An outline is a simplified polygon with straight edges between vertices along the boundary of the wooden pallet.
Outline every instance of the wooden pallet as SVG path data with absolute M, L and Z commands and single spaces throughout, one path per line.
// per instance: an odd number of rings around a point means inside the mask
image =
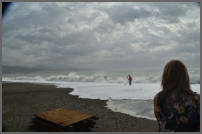
M 95 114 L 86 113 L 68 109 L 59 108 L 59 109 L 52 110 L 45 112 L 40 113 L 35 115 L 35 119 L 34 117 L 33 122 L 35 128 L 38 128 L 38 131 L 46 131 L 48 132 L 53 131 L 57 132 L 58 131 L 90 131 L 92 127 L 93 127 L 95 123 L 95 119 L 98 119 Z

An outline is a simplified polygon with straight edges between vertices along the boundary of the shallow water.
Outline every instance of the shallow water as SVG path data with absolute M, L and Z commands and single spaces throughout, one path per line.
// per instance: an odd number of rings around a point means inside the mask
M 132 116 L 146 118 L 148 119 L 155 120 L 155 117 L 153 111 L 153 100 L 139 100 L 126 99 L 122 100 L 110 100 L 107 102 L 107 106 L 105 106 L 115 112 L 119 112 L 127 114 Z
M 119 112 L 131 115 L 131 116 L 142 117 L 150 119 L 155 119 L 155 117 L 153 111 L 153 99 L 156 94 L 161 90 L 160 85 L 160 83 L 136 83 L 131 86 L 130 86 L 126 84 L 115 83 L 97 82 L 70 82 L 48 81 L 43 81 L 23 80 L 10 80 L 10 82 L 27 82 L 31 83 L 48 84 L 53 84 L 57 86 L 55 87 L 62 88 L 71 88 L 75 89 L 69 94 L 73 95 L 77 95 L 80 98 L 97 99 L 104 100 L 108 100 L 106 106 L 108 108 L 112 110 L 112 111 Z M 192 89 L 196 92 L 200 93 L 200 84 L 192 84 Z

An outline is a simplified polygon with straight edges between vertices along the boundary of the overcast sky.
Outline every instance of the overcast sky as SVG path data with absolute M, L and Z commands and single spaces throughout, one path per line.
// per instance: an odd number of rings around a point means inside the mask
M 29 67 L 60 68 L 78 68 L 104 70 L 112 70 L 151 69 L 160 69 L 171 59 L 180 59 L 186 64 L 188 68 L 200 69 L 200 6 L 195 3 L 164 3 L 142 3 L 138 2 L 128 3 L 82 3 L 78 2 L 74 3 L 66 2 L 68 3 L 23 3 L 19 2 L 12 5 L 3 20 L 3 34 L 2 55 L 3 65 Z

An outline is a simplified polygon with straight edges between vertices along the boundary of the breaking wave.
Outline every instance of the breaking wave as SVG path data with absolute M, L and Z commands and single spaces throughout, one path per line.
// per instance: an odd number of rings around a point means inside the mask
M 23 75 L 25 76 L 15 76 L 3 77 L 2 79 L 3 81 L 16 80 L 21 80 L 38 81 L 50 81 L 67 82 L 100 82 L 117 83 L 127 83 L 127 76 L 125 77 L 118 76 L 120 77 L 108 76 L 107 74 L 101 73 L 89 75 L 79 74 L 75 72 L 71 72 L 66 75 L 55 75 L 43 76 L 37 75 L 29 76 Z M 150 76 L 146 77 L 134 77 L 133 80 L 134 83 L 157 83 L 161 81 L 161 77 L 159 76 Z M 200 84 L 200 75 L 190 75 L 190 80 L 191 84 Z

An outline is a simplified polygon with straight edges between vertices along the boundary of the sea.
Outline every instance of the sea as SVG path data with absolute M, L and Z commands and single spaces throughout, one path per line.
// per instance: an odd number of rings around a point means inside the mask
M 3 83 L 11 83 L 15 82 L 22 83 L 33 83 L 49 85 L 56 85 L 57 88 L 71 88 L 75 89 L 69 94 L 76 95 L 80 98 L 107 100 L 106 107 L 107 108 L 115 112 L 119 112 L 130 115 L 136 117 L 145 118 L 155 120 L 155 116 L 153 110 L 153 98 L 158 92 L 162 90 L 160 82 L 161 80 L 161 73 L 151 74 L 144 74 L 142 75 L 134 72 L 130 73 L 133 78 L 132 84 L 130 87 L 127 80 L 127 76 L 129 73 L 124 72 L 120 73 L 98 72 L 66 72 L 64 71 L 60 72 L 54 71 L 50 72 L 46 71 L 38 71 L 40 72 L 22 73 L 23 72 L 17 73 L 3 73 L 2 79 Z M 192 90 L 200 94 L 200 73 L 191 73 L 190 76 L 191 86 Z

